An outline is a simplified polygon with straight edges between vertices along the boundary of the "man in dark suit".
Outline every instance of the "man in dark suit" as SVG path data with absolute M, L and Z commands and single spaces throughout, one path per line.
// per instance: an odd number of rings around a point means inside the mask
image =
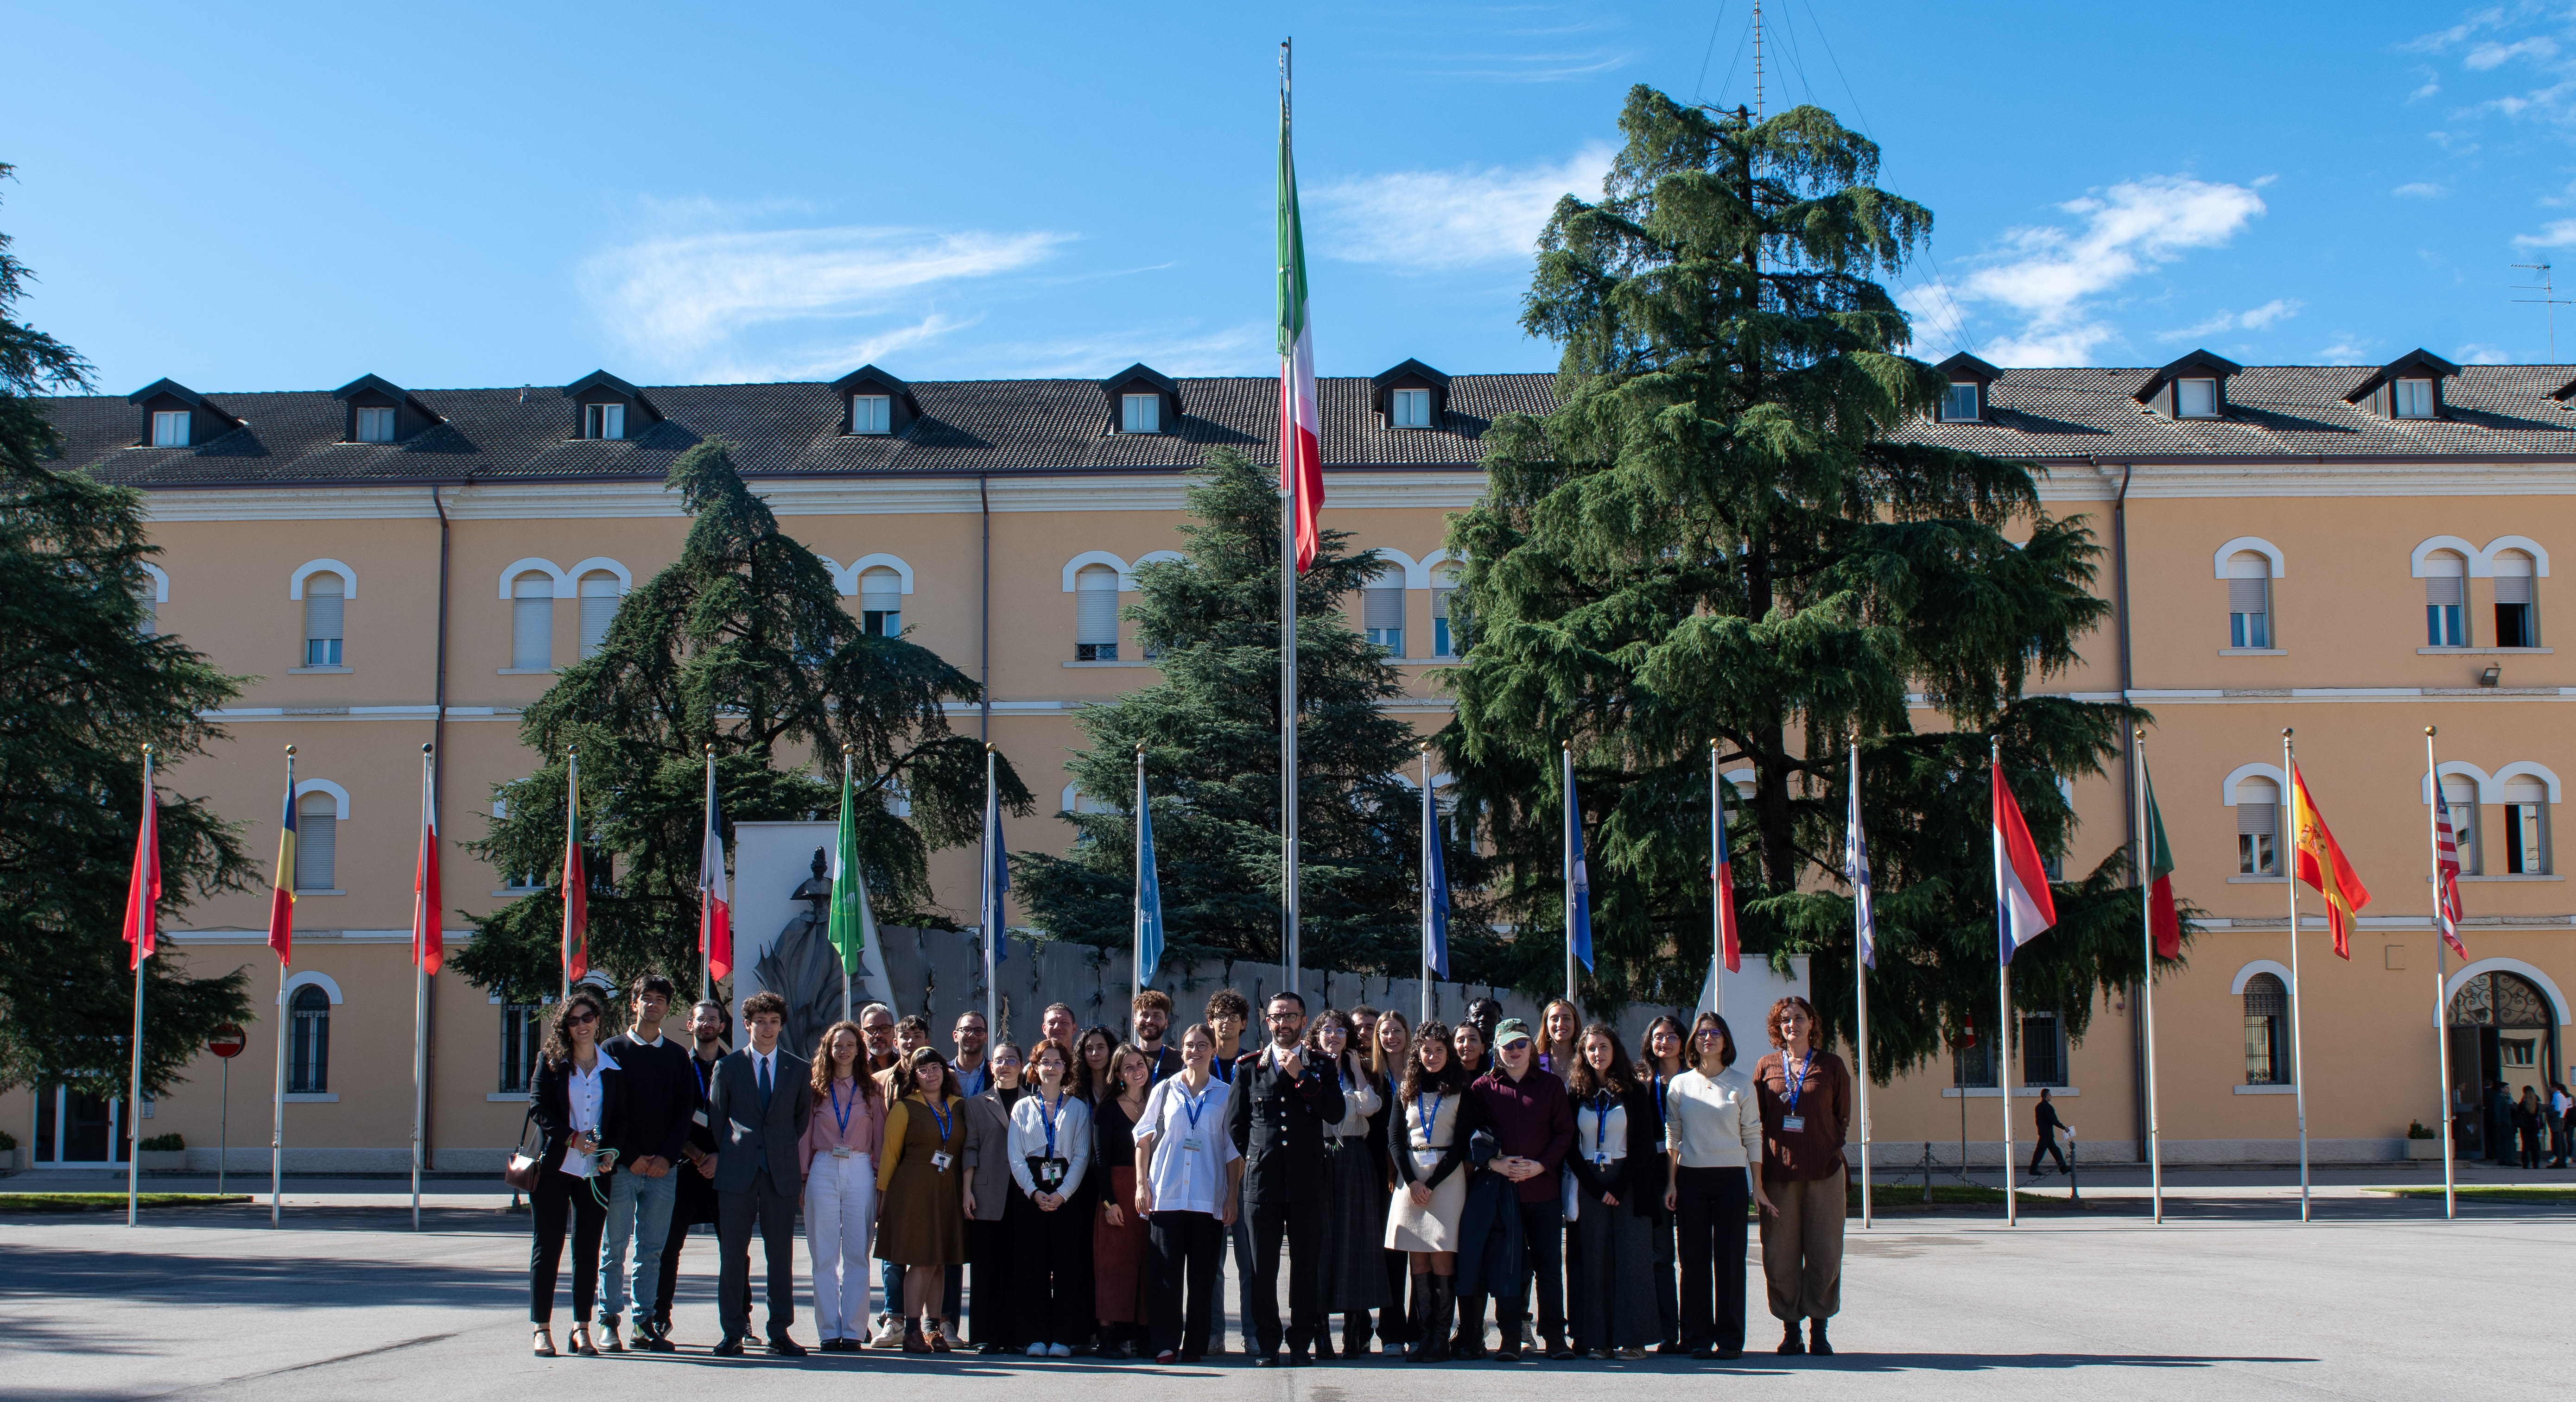
M 783 997 L 763 990 L 743 1004 L 750 1044 L 719 1061 L 709 1093 L 711 1124 L 718 1142 L 718 1164 L 713 1183 L 717 1195 L 720 1260 L 719 1305 L 723 1339 L 713 1351 L 718 1356 L 740 1356 L 750 1331 L 749 1243 L 756 1222 L 763 1242 L 768 1299 L 767 1339 L 770 1352 L 797 1357 L 808 1352 L 788 1335 L 794 1312 L 793 1232 L 801 1186 L 798 1145 L 810 1115 L 810 1064 L 778 1046 L 787 1010 Z
M 1278 1250 L 1284 1229 L 1291 1257 L 1288 1363 L 1303 1365 L 1310 1346 L 1326 1336 L 1322 1259 L 1325 1248 L 1327 1169 L 1323 1136 L 1344 1114 L 1344 1098 L 1334 1071 L 1299 1045 L 1307 1011 L 1300 995 L 1283 991 L 1268 1001 L 1265 1017 L 1271 1043 L 1237 1061 L 1229 1109 L 1229 1134 L 1248 1163 L 1243 1180 L 1244 1211 L 1252 1223 L 1254 1279 L 1250 1322 L 1258 1366 L 1279 1366 L 1282 1335 L 1277 1303 Z

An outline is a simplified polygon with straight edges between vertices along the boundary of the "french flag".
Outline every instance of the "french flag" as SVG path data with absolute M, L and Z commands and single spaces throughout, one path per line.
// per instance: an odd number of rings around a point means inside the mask
M 2038 850 L 1997 759 L 1991 762 L 1993 837 L 1999 912 L 1999 952 L 2001 961 L 2007 965 L 2017 950 L 2053 926 L 2056 919 L 2051 891 Z

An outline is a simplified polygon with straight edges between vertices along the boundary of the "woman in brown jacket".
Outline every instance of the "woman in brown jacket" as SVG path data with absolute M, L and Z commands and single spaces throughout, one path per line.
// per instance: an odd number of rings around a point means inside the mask
M 1773 1206 L 1759 1228 L 1770 1312 L 1786 1326 L 1780 1354 L 1832 1354 L 1824 1322 L 1838 1311 L 1846 1200 L 1845 1136 L 1850 1117 L 1851 1087 L 1848 1070 L 1838 1056 L 1813 1045 L 1819 1022 L 1809 1001 L 1794 996 L 1778 1000 L 1770 1011 L 1767 1028 L 1774 1051 L 1756 1066 L 1753 1077 L 1763 1128 L 1762 1180 Z M 1811 1321 L 1806 1340 L 1800 1337 L 1800 1321 Z

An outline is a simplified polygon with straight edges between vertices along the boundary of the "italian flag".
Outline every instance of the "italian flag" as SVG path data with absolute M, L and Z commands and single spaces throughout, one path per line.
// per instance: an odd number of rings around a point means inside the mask
M 1318 549 L 1319 514 L 1324 497 L 1320 466 L 1317 395 L 1302 232 L 1292 154 L 1290 108 L 1283 89 L 1279 147 L 1278 204 L 1279 351 L 1281 355 L 1280 434 L 1281 493 L 1289 498 L 1294 515 L 1297 571 L 1308 571 Z
M 859 860 L 853 801 L 854 795 L 852 776 L 846 760 L 834 852 L 830 872 L 832 886 L 826 934 L 841 956 L 846 974 L 858 972 L 863 950 L 874 940 L 874 926 Z

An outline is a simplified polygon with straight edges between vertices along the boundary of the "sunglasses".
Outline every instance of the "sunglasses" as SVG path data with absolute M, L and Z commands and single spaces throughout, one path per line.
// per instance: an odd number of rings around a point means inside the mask
M 599 1021 L 599 1014 L 595 1012 L 576 1012 L 567 1019 L 569 1025 L 586 1025 Z

